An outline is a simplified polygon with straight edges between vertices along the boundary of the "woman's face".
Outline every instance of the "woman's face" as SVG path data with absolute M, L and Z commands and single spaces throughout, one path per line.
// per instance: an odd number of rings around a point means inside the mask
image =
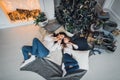
M 68 37 L 67 39 L 66 37 L 62 40 L 64 40 L 64 43 L 68 43 L 70 41 Z
M 58 37 L 61 41 L 65 36 L 63 34 L 59 34 Z

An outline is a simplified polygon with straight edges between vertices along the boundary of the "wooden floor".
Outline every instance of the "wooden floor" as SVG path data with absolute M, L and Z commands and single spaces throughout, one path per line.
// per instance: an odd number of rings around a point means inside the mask
M 0 29 L 0 80 L 46 80 L 37 74 L 33 72 L 21 71 L 20 72 L 19 67 L 23 59 L 22 53 L 21 51 L 21 47 L 24 45 L 31 45 L 32 39 L 35 37 L 40 38 L 38 37 L 42 37 L 41 36 L 39 32 L 39 27 L 38 27 L 31 25 L 26 25 L 28 26 L 23 26 L 19 27 L 4 29 Z M 115 53 L 111 54 L 112 53 L 104 53 L 100 55 L 97 55 L 90 57 L 90 67 L 88 73 L 80 80 L 120 80 L 120 61 L 120 37 L 118 37 L 118 44 L 117 42 L 118 47 Z

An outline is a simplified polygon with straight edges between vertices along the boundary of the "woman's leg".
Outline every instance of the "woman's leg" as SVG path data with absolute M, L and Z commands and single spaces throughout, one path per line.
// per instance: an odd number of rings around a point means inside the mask
M 72 56 L 67 53 L 66 53 L 64 54 L 63 55 L 63 63 L 64 63 L 66 67 L 73 66 L 79 65 L 78 64 L 78 62 L 73 58 L 72 57 Z
M 69 73 L 73 72 L 79 69 L 79 66 L 77 61 L 73 58 L 72 57 L 72 56 L 67 53 L 63 54 L 63 61 L 65 68 L 66 72 Z
M 22 48 L 22 52 L 24 57 L 24 61 L 25 60 L 29 59 L 29 53 L 33 52 L 32 51 L 32 46 L 23 46 Z
M 37 55 L 37 57 L 41 57 L 39 58 L 45 57 L 49 54 L 49 50 L 40 42 L 41 41 L 36 38 L 33 39 L 32 49 L 32 53 L 33 55 Z
M 24 62 L 23 63 L 20 67 L 21 68 L 25 66 L 27 64 L 33 61 L 34 59 L 35 61 L 35 56 L 33 55 L 32 54 L 30 58 L 29 53 L 33 54 L 32 53 L 32 46 L 23 46 L 22 49 L 23 54 L 24 58 Z

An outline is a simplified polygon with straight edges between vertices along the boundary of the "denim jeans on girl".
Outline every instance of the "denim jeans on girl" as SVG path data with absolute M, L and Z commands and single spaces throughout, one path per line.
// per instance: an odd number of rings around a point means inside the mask
M 49 54 L 49 50 L 40 42 L 41 41 L 36 38 L 34 38 L 33 41 L 32 46 L 23 46 L 22 49 L 23 54 L 24 58 L 24 60 L 30 59 L 29 58 L 29 53 L 32 53 L 30 54 L 37 56 L 35 57 L 40 57 L 41 58 L 45 57 Z
M 72 57 L 72 56 L 67 53 L 66 53 L 64 54 L 63 55 L 63 62 L 65 66 L 65 71 L 66 69 L 67 74 L 71 73 L 79 69 L 79 66 L 77 61 L 73 58 Z

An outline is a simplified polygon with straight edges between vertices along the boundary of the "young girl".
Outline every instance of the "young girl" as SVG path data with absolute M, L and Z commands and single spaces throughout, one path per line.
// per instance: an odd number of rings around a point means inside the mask
M 66 36 L 62 41 L 63 53 L 66 53 L 71 55 L 73 48 L 76 49 L 78 49 L 78 46 L 75 44 L 71 42 L 70 37 Z
M 63 48 L 63 61 L 62 65 L 63 75 L 62 76 L 64 77 L 66 75 L 79 69 L 78 63 L 72 56 L 72 52 L 73 48 L 77 49 L 78 47 L 78 46 L 70 41 L 70 37 L 66 36 L 63 40 L 62 42 Z
M 61 49 L 61 40 L 67 35 L 63 32 L 59 32 L 61 33 L 49 35 L 45 37 L 43 43 L 45 44 L 42 44 L 42 43 L 39 39 L 35 38 L 33 40 L 32 46 L 23 46 L 22 49 L 23 54 L 24 58 L 24 62 L 23 63 L 20 67 L 20 68 L 24 66 L 30 62 L 36 59 L 34 58 L 36 57 L 40 57 L 41 58 L 45 57 L 51 52 L 56 50 L 57 49 Z M 31 57 L 29 57 L 29 53 L 31 53 Z

